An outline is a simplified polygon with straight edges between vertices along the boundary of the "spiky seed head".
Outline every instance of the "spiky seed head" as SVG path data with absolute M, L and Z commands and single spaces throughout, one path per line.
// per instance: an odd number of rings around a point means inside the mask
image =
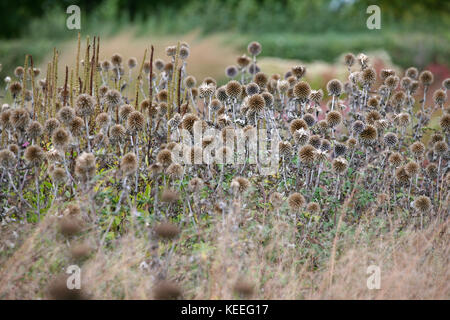
M 402 167 L 397 168 L 395 173 L 395 177 L 399 183 L 401 185 L 405 185 L 409 183 L 410 177 L 406 171 L 404 166 L 400 166 Z
M 420 83 L 424 86 L 429 86 L 433 83 L 434 79 L 434 77 L 433 73 L 427 70 L 425 70 L 420 73 L 419 78 Z
M 170 150 L 164 149 L 160 151 L 159 152 L 157 155 L 157 161 L 165 167 L 168 167 L 172 162 L 172 153 Z
M 347 146 L 344 144 L 339 142 L 335 144 L 334 149 L 334 153 L 336 157 L 339 157 L 344 155 L 347 151 Z
M 53 143 L 56 149 L 65 150 L 69 142 L 70 138 L 70 136 L 68 132 L 63 128 L 58 128 L 53 132 L 52 139 Z
M 360 71 L 360 79 L 363 84 L 369 86 L 376 82 L 376 72 L 374 68 L 369 67 L 369 68 L 364 69 L 361 73 Z
M 232 80 L 228 82 L 226 86 L 226 92 L 227 96 L 232 98 L 236 98 L 240 96 L 242 92 L 242 88 L 241 84 L 238 81 Z
M 167 167 L 166 172 L 167 174 L 173 178 L 180 178 L 183 174 L 183 168 L 180 164 L 176 163 L 173 163 Z
M 311 88 L 309 84 L 305 81 L 300 81 L 295 85 L 293 89 L 293 93 L 296 98 L 302 100 L 307 100 L 311 92 Z
M 340 96 L 342 92 L 343 88 L 342 82 L 340 80 L 336 79 L 331 79 L 327 84 L 327 90 L 329 95 L 332 96 Z
M 13 98 L 17 97 L 17 95 L 19 95 L 22 90 L 22 84 L 19 82 L 12 82 L 14 83 L 10 84 L 9 89 Z
M 410 115 L 407 113 L 400 113 L 395 119 L 397 122 L 399 126 L 404 127 L 408 126 L 410 122 Z
M 407 90 L 406 91 L 410 89 L 411 85 L 413 80 L 411 78 L 404 76 L 406 77 L 403 77 L 400 81 L 400 85 L 403 90 Z
M 385 81 L 389 76 L 393 76 L 395 75 L 395 71 L 391 69 L 382 69 L 380 72 L 380 77 L 382 81 Z
M 352 125 L 352 131 L 357 134 L 360 134 L 365 129 L 365 125 L 362 121 L 358 120 L 356 120 Z
M 84 152 L 79 156 L 77 157 L 75 165 L 75 173 L 78 178 L 83 182 L 85 182 L 91 179 L 95 176 L 96 168 L 96 160 L 94 154 L 85 152 Z
M 84 123 L 83 119 L 77 116 L 76 117 L 75 116 L 70 124 L 69 129 L 72 135 L 76 137 L 82 136 Z
M 347 53 L 344 57 L 344 62 L 347 67 L 352 67 L 354 65 L 356 58 L 353 53 Z
M 231 66 L 227 66 L 225 70 L 225 75 L 229 78 L 235 78 L 238 73 L 239 72 L 237 67 L 234 65 L 229 65 Z
M 118 53 L 114 53 L 116 54 L 113 54 L 111 58 L 111 62 L 114 67 L 119 67 L 122 63 L 123 59 L 121 55 Z
M 342 174 L 347 170 L 348 164 L 347 160 L 341 157 L 340 157 L 333 159 L 332 166 L 334 171 L 339 174 Z
M 250 64 L 251 60 L 249 57 L 244 54 L 244 55 L 238 57 L 236 61 L 238 65 L 241 69 L 246 67 Z
M 347 141 L 347 145 L 350 149 L 354 149 L 355 148 L 357 144 L 357 140 L 354 138 L 349 138 Z
M 26 129 L 31 120 L 30 115 L 26 109 L 19 107 L 21 108 L 14 109 L 12 112 L 10 119 L 11 123 L 16 130 L 23 131 Z
M 319 135 L 311 135 L 308 141 L 309 144 L 315 148 L 320 148 L 322 140 Z
M 51 173 L 51 177 L 54 184 L 58 185 L 65 182 L 67 178 L 67 176 L 65 170 L 62 168 L 56 167 L 58 168 L 53 169 Z
M 305 164 L 308 165 L 312 164 L 315 158 L 315 154 L 316 148 L 309 144 L 306 145 L 301 147 L 298 153 L 300 161 Z
M 300 128 L 294 132 L 293 137 L 296 144 L 300 146 L 305 145 L 308 141 L 310 135 L 309 132 L 302 128 Z M 281 148 L 280 149 L 281 151 Z
M 65 106 L 60 109 L 57 115 L 58 120 L 65 124 L 65 125 L 69 125 L 75 116 L 75 112 L 74 109 L 68 106 Z
M 423 143 L 419 141 L 415 141 L 410 147 L 410 150 L 414 157 L 418 158 L 422 156 L 424 156 L 423 155 L 425 151 L 425 147 Z
M 430 162 L 427 166 L 426 168 L 426 172 L 429 178 L 431 179 L 435 179 L 437 177 L 438 173 L 438 166 L 434 163 Z
M 315 123 L 315 117 L 311 114 L 308 113 L 303 116 L 303 120 L 306 122 L 309 127 L 312 127 Z
M 324 135 L 326 135 L 327 132 L 330 127 L 329 126 L 327 121 L 323 119 L 324 120 L 320 120 L 317 124 L 317 128 L 318 128 L 320 133 Z
M 384 143 L 389 147 L 394 147 L 398 142 L 398 138 L 396 134 L 392 132 L 389 132 L 384 135 Z
M 447 99 L 447 95 L 445 91 L 441 89 L 439 89 L 435 91 L 433 95 L 433 100 L 436 106 L 442 106 L 445 102 Z
M 258 113 L 263 111 L 265 107 L 265 101 L 261 94 L 255 94 L 249 98 L 248 103 L 249 109 L 253 112 Z
M 294 211 L 299 211 L 305 204 L 305 200 L 303 196 L 299 193 L 292 193 L 288 198 L 288 204 L 291 210 Z
M 265 88 L 267 85 L 268 81 L 268 77 L 265 73 L 261 72 L 259 72 L 254 75 L 253 80 L 260 88 Z
M 82 117 L 89 117 L 94 112 L 95 100 L 93 97 L 87 94 L 81 94 L 76 98 L 76 102 L 75 102 L 77 113 Z
M 309 212 L 313 214 L 318 214 L 320 211 L 320 205 L 318 203 L 314 202 L 310 202 L 309 204 L 308 202 L 307 208 L 308 212 Z
M 450 78 L 447 78 L 443 80 L 442 84 L 442 88 L 446 90 L 450 90 Z
M 372 125 L 377 121 L 381 119 L 381 115 L 378 111 L 374 110 L 373 110 L 369 112 L 368 112 L 366 116 L 366 121 L 367 123 Z
M 434 144 L 434 151 L 438 156 L 442 156 L 447 152 L 448 148 L 448 146 L 446 142 L 444 141 L 439 141 Z
M 135 111 L 134 107 L 128 104 L 123 104 L 125 105 L 120 106 L 119 111 L 119 117 L 121 121 L 127 121 L 128 118 L 130 114 L 134 111 Z
M 17 67 L 16 67 L 14 71 L 14 75 L 18 78 L 22 79 L 25 72 L 23 67 L 19 66 Z
M 136 172 L 138 166 L 137 159 L 136 155 L 134 153 L 130 152 L 123 156 L 120 165 L 120 169 L 121 169 L 124 176 L 132 175 L 132 174 Z
M 291 68 L 292 75 L 296 77 L 298 79 L 302 78 L 305 75 L 306 71 L 306 67 L 299 65 L 298 65 Z
M 426 213 L 430 210 L 432 206 L 431 201 L 427 196 L 420 196 L 414 200 L 414 208 L 420 212 L 421 213 Z
M 379 106 L 379 100 L 375 97 L 370 97 L 367 102 L 367 106 L 372 109 L 377 109 Z
M 196 78 L 194 76 L 190 75 L 185 78 L 184 83 L 186 87 L 186 88 L 191 89 L 195 87 L 196 85 Z
M 8 149 L 16 155 L 18 154 L 19 150 L 19 146 L 16 144 L 10 144 L 8 147 Z
M 199 119 L 195 114 L 189 113 L 184 115 L 182 122 L 182 128 L 191 132 L 193 131 L 193 129 L 195 122 L 199 120 Z
M 400 107 L 405 103 L 407 96 L 404 91 L 396 91 L 392 96 L 391 101 L 394 106 L 399 107 Z
M 398 77 L 394 75 L 390 75 L 384 80 L 384 84 L 386 85 L 389 90 L 393 91 L 397 88 L 399 83 L 399 79 Z
M 7 110 L 3 110 L 0 115 L 0 124 L 3 130 L 8 130 L 13 128 L 11 120 L 12 118 L 12 114 L 11 110 L 5 109 Z
M 397 167 L 402 163 L 403 158 L 400 153 L 396 152 L 395 152 L 391 154 L 388 159 L 389 162 L 392 166 Z
M 254 82 L 252 82 L 245 86 L 245 91 L 248 96 L 251 96 L 259 93 L 260 91 L 260 87 Z
M 417 79 L 417 78 L 419 74 L 418 69 L 414 67 L 409 67 L 405 72 L 405 76 L 406 76 L 412 79 Z
M 326 139 L 322 139 L 321 142 L 321 144 L 319 148 L 320 150 L 328 152 L 329 150 L 330 152 L 332 145 L 331 147 L 331 143 L 330 141 Z
M 16 157 L 13 152 L 7 149 L 4 149 L 0 151 L 0 166 L 7 169 L 8 168 L 12 167 L 15 163 L 16 161 Z
M 247 48 L 247 49 L 250 55 L 254 56 L 258 56 L 261 52 L 262 48 L 261 44 L 258 42 L 254 41 L 250 43 L 249 44 Z
M 99 113 L 96 118 L 96 123 L 99 128 L 104 128 L 108 125 L 109 121 L 109 117 L 108 113 L 104 112 L 100 113 Z
M 280 155 L 286 158 L 290 157 L 293 149 L 291 144 L 287 141 L 280 141 L 278 146 L 279 148 Z
M 42 135 L 43 131 L 43 128 L 41 124 L 37 121 L 32 121 L 28 127 L 27 129 L 27 133 L 30 139 L 35 139 Z
M 250 186 L 250 183 L 248 179 L 244 177 L 236 177 L 232 180 L 235 181 L 236 181 L 238 185 L 238 191 L 239 193 L 243 193 L 247 191 Z
M 329 127 L 332 128 L 340 124 L 342 120 L 342 116 L 340 112 L 338 111 L 329 111 L 326 117 L 326 122 Z
M 25 151 L 24 156 L 25 160 L 31 164 L 33 166 L 38 166 L 41 164 L 45 157 L 45 155 L 41 147 L 40 147 L 36 145 L 29 145 Z
M 443 132 L 448 133 L 450 132 L 450 114 L 444 114 L 440 119 L 439 123 L 443 131 Z
M 414 175 L 418 174 L 420 168 L 418 164 L 412 160 L 405 165 L 405 169 L 408 175 L 411 176 L 416 176 Z
M 307 130 L 308 128 L 308 126 L 306 122 L 302 119 L 295 119 L 291 121 L 289 131 L 290 129 L 291 134 L 293 135 L 296 130 L 302 129 Z
M 127 125 L 130 131 L 135 132 L 135 133 L 139 131 L 143 130 L 145 122 L 145 118 L 143 114 L 141 112 L 137 111 L 133 111 L 133 113 L 132 111 L 128 117 L 127 124 Z
M 114 108 L 119 106 L 122 100 L 122 96 L 121 96 L 120 92 L 114 89 L 110 89 L 105 95 L 105 100 L 110 107 Z
M 319 104 L 323 98 L 323 93 L 322 89 L 318 89 L 320 90 L 315 90 L 311 91 L 310 98 L 311 100 L 317 104 Z
M 226 101 L 228 97 L 227 93 L 226 88 L 225 86 L 220 86 L 216 91 L 216 97 L 219 101 L 224 102 Z
M 370 125 L 367 125 L 363 131 L 359 134 L 359 137 L 362 143 L 367 145 L 370 144 L 374 143 L 377 138 L 377 130 L 374 126 Z
M 179 228 L 175 225 L 171 223 L 167 222 L 161 222 L 153 228 L 153 230 L 156 236 L 160 239 L 164 240 L 168 240 L 175 239 L 180 233 L 180 232 Z
M 161 198 L 161 201 L 165 203 L 172 203 L 177 202 L 180 198 L 180 197 L 179 193 L 175 190 L 167 188 L 163 190 Z

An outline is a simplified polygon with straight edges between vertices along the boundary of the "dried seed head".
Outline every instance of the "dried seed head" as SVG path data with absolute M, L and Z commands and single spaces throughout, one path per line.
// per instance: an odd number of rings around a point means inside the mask
M 203 188 L 204 184 L 203 180 L 197 177 L 193 178 L 189 181 L 188 187 L 191 192 L 196 193 L 200 191 Z
M 336 157 L 339 157 L 344 155 L 347 151 L 347 146 L 345 144 L 337 142 L 334 147 L 334 153 Z
M 42 135 L 43 131 L 43 128 L 41 124 L 37 121 L 32 121 L 28 127 L 27 129 L 27 133 L 30 139 L 35 139 Z
M 329 95 L 332 96 L 340 96 L 342 92 L 343 88 L 342 82 L 341 81 L 337 79 L 332 79 L 334 80 L 330 80 L 327 84 L 327 90 Z
M 437 155 L 441 157 L 447 152 L 448 148 L 448 146 L 446 142 L 444 141 L 439 141 L 434 144 L 434 151 Z
M 87 94 L 82 94 L 77 97 L 75 104 L 77 113 L 82 117 L 88 117 L 93 114 L 94 110 L 95 103 L 95 99 L 91 96 Z
M 181 124 L 183 129 L 187 130 L 192 133 L 194 127 L 195 121 L 196 123 L 199 119 L 197 116 L 191 113 L 189 113 L 184 116 Z
M 303 196 L 299 193 L 294 193 L 290 195 L 288 199 L 288 203 L 291 210 L 295 211 L 299 211 L 305 204 L 305 200 Z
M 12 82 L 14 83 L 10 84 L 9 89 L 13 98 L 16 98 L 18 94 L 19 95 L 22 90 L 22 86 L 21 83 L 17 82 Z
M 170 189 L 164 189 L 161 198 L 162 203 L 163 202 L 168 203 L 172 203 L 178 201 L 180 198 L 180 196 L 178 192 L 174 190 Z
M 234 80 L 232 80 L 228 82 L 226 86 L 226 95 L 227 93 L 228 97 L 235 98 L 239 97 L 241 95 L 242 91 L 242 87 L 240 83 Z
M 8 168 L 12 167 L 15 163 L 16 162 L 16 158 L 13 152 L 7 149 L 4 149 L 0 151 L 0 166 L 7 169 Z
M 231 66 L 226 67 L 225 71 L 225 75 L 229 78 L 233 78 L 237 76 L 238 72 L 239 72 L 237 67 L 233 65 L 229 65 Z
M 424 86 L 429 86 L 433 83 L 434 79 L 434 77 L 433 73 L 427 70 L 420 72 L 419 79 L 420 83 Z
M 389 147 L 394 147 L 398 142 L 398 138 L 396 134 L 391 132 L 389 132 L 384 135 L 384 143 Z
M 310 99 L 317 104 L 319 104 L 323 98 L 323 93 L 322 89 L 320 89 L 316 91 L 316 90 L 311 91 L 310 95 Z
M 128 128 L 130 131 L 135 133 L 139 131 L 143 130 L 145 122 L 145 118 L 143 114 L 141 112 L 137 111 L 132 111 L 128 117 L 127 124 Z
M 412 67 L 408 68 L 405 72 L 405 76 L 406 76 L 412 79 L 417 79 L 417 78 L 419 74 L 418 69 L 414 67 Z
M 376 109 L 379 107 L 379 100 L 375 97 L 370 97 L 367 102 L 367 105 L 369 108 Z
M 341 157 L 340 157 L 333 159 L 332 166 L 334 171 L 339 174 L 343 174 L 347 169 L 348 165 L 348 161 Z
M 138 165 L 136 156 L 134 153 L 130 152 L 123 156 L 120 165 L 120 167 L 124 175 L 126 176 L 134 174 L 137 169 Z
M 438 173 L 438 167 L 435 163 L 431 163 L 431 161 L 426 168 L 426 172 L 429 178 L 431 179 L 435 179 L 437 177 Z
M 425 152 L 425 148 L 424 144 L 419 141 L 415 141 L 410 147 L 410 150 L 414 157 L 418 158 L 422 156 L 423 156 L 424 152 Z
M 374 126 L 370 125 L 367 125 L 363 131 L 359 134 L 359 137 L 362 143 L 368 145 L 374 143 L 377 138 L 377 130 Z
M 122 100 L 122 98 L 120 92 L 116 90 L 112 89 L 105 94 L 105 101 L 107 102 L 108 106 L 114 108 L 119 106 Z
M 38 166 L 41 164 L 45 157 L 45 155 L 43 151 L 39 146 L 35 145 L 29 145 L 25 151 L 24 156 L 25 160 L 31 164 L 33 166 Z
M 250 43 L 247 48 L 250 55 L 254 56 L 258 56 L 261 52 L 262 48 L 261 44 L 255 41 L 254 41 Z
M 293 93 L 296 98 L 302 100 L 307 100 L 311 92 L 311 89 L 310 84 L 304 81 L 300 81 L 295 85 L 293 89 Z
M 344 62 L 347 67 L 352 67 L 354 64 L 356 59 L 353 53 L 347 53 L 344 57 Z
M 367 68 L 360 72 L 360 78 L 361 82 L 365 85 L 372 85 L 376 80 L 376 73 L 375 69 L 371 68 Z
M 154 291 L 154 299 L 157 300 L 175 300 L 179 299 L 182 295 L 182 292 L 178 285 L 172 282 L 166 280 L 162 280 L 164 281 L 161 281 L 155 286 Z
M 314 202 L 310 202 L 307 206 L 308 213 L 309 212 L 313 214 L 318 214 L 320 211 L 320 205 L 318 203 Z
M 308 129 L 308 125 L 307 124 L 303 119 L 295 119 L 290 122 L 290 127 L 289 129 L 292 135 L 298 130 L 301 129 L 307 130 Z
M 439 89 L 435 91 L 433 95 L 433 100 L 435 104 L 435 105 L 442 106 L 445 102 L 447 99 L 447 95 L 445 91 L 441 89 Z
M 397 167 L 402 163 L 402 159 L 403 159 L 400 153 L 396 152 L 395 152 L 390 155 L 388 160 L 391 165 L 395 167 Z
M 111 62 L 113 66 L 118 67 L 122 64 L 123 59 L 121 55 L 118 53 L 114 53 L 116 54 L 113 54 L 111 58 Z
M 419 165 L 415 162 L 413 161 L 409 161 L 405 166 L 406 173 L 410 176 L 414 176 L 419 173 L 419 169 L 420 169 Z
M 65 124 L 65 125 L 69 125 L 75 116 L 75 112 L 74 109 L 68 106 L 65 106 L 60 109 L 57 115 L 58 120 Z
M 96 118 L 96 123 L 99 128 L 104 128 L 108 125 L 109 121 L 109 115 L 105 112 L 98 114 Z
M 167 167 L 173 162 L 172 157 L 172 153 L 170 150 L 164 149 L 160 151 L 159 152 L 156 159 L 157 159 L 157 161 L 165 167 Z
M 450 114 L 445 114 L 440 118 L 440 122 L 439 123 L 443 131 L 443 132 L 448 133 L 450 132 Z
M 305 75 L 306 71 L 306 67 L 298 65 L 291 68 L 292 75 L 293 75 L 298 79 L 302 78 Z
M 399 83 L 399 79 L 398 77 L 394 75 L 390 75 L 385 79 L 384 83 L 389 89 L 389 90 L 393 91 L 397 88 Z
M 261 94 L 255 94 L 249 98 L 248 103 L 249 109 L 253 112 L 258 113 L 263 111 L 265 107 L 265 101 Z
M 16 130 L 22 131 L 26 129 L 31 120 L 28 111 L 24 108 L 17 108 L 12 111 L 11 117 L 10 119 L 11 123 Z
M 84 122 L 83 119 L 77 116 L 76 115 L 70 124 L 69 129 L 72 135 L 78 137 L 82 135 L 83 131 Z
M 291 144 L 287 141 L 280 141 L 278 146 L 281 157 L 282 156 L 286 158 L 290 157 L 293 149 Z
M 426 213 L 430 210 L 432 206 L 431 201 L 427 196 L 419 196 L 414 202 L 414 208 L 420 212 L 421 213 Z
M 331 111 L 327 114 L 326 118 L 326 122 L 329 127 L 332 128 L 340 124 L 342 120 L 342 116 L 340 112 L 336 111 Z
M 300 160 L 303 164 L 309 165 L 312 164 L 315 158 L 315 152 L 316 150 L 312 145 L 308 144 L 302 147 L 301 147 L 298 153 Z
M 70 136 L 68 132 L 63 128 L 58 128 L 53 132 L 52 139 L 54 145 L 56 149 L 63 150 L 65 150 L 69 142 L 70 138 Z

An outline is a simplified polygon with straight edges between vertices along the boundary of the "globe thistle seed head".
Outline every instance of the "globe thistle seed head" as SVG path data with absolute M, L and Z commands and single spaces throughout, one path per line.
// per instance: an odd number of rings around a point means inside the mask
M 185 46 L 181 46 L 179 50 L 179 55 L 182 60 L 186 60 L 189 56 L 190 54 L 190 50 L 189 48 Z
M 20 150 L 18 145 L 16 144 L 10 144 L 8 147 L 8 149 L 16 155 L 18 154 L 19 150 Z
M 259 93 L 260 92 L 260 88 L 256 83 L 252 82 L 245 86 L 245 91 L 248 96 L 251 96 Z
M 398 142 L 398 138 L 396 134 L 395 133 L 389 132 L 384 135 L 384 142 L 387 146 L 391 148 L 395 146 Z
M 130 57 L 127 62 L 128 68 L 131 69 L 135 68 L 137 65 L 137 59 L 134 57 Z
M 308 141 L 310 135 L 309 132 L 302 128 L 300 128 L 294 132 L 293 136 L 295 143 L 296 144 L 300 146 L 305 145 Z
M 109 144 L 109 140 L 108 136 L 100 132 L 94 136 L 94 138 L 93 143 L 95 148 L 98 149 L 104 148 L 108 146 Z
M 29 125 L 27 129 L 27 133 L 30 139 L 35 139 L 42 135 L 44 130 L 43 129 L 42 125 L 37 121 L 32 121 Z
M 0 152 L 0 166 L 6 169 L 11 168 L 16 162 L 16 157 L 14 153 L 8 149 L 2 149 Z
M 390 76 L 395 76 L 395 71 L 391 69 L 382 69 L 380 72 L 380 77 L 382 81 L 384 81 Z
M 51 178 L 54 184 L 58 185 L 65 182 L 67 180 L 67 176 L 65 170 L 62 168 L 57 167 L 51 171 Z
M 180 233 L 180 232 L 179 228 L 175 225 L 171 223 L 166 222 L 162 222 L 155 226 L 153 229 L 154 232 L 157 237 L 162 240 L 171 240 L 177 238 Z
M 425 151 L 425 147 L 423 143 L 419 141 L 417 141 L 412 144 L 411 143 L 410 150 L 412 154 L 413 154 L 415 158 L 419 158 L 422 157 Z
M 228 96 L 227 91 L 225 86 L 220 86 L 216 91 L 216 97 L 219 101 L 224 102 L 227 100 Z
M 376 121 L 381 119 L 381 115 L 378 111 L 374 110 L 373 110 L 369 112 L 368 112 L 366 116 L 366 122 L 371 125 L 373 125 Z
M 419 74 L 419 73 L 418 69 L 414 67 L 412 67 L 408 68 L 405 72 L 405 76 L 406 76 L 412 79 L 417 79 L 417 78 Z
M 400 107 L 405 103 L 407 96 L 404 91 L 396 91 L 392 96 L 391 101 L 394 106 L 399 107 Z
M 410 121 L 410 115 L 407 113 L 400 113 L 395 119 L 399 126 L 403 127 L 407 127 L 409 125 Z
M 244 54 L 244 55 L 238 57 L 236 61 L 238 65 L 241 69 L 245 68 L 250 64 L 251 60 L 249 57 Z
M 311 135 L 308 141 L 308 144 L 312 146 L 317 149 L 320 148 L 322 140 L 319 135 Z
M 399 167 L 403 160 L 403 158 L 400 153 L 396 152 L 394 152 L 389 156 L 388 160 L 391 166 L 392 165 L 394 167 Z
M 176 55 L 177 51 L 177 46 L 168 46 L 165 48 L 165 52 L 168 57 L 174 57 Z
M 77 116 L 73 118 L 73 119 L 69 126 L 69 129 L 72 135 L 76 137 L 80 137 L 82 135 L 83 131 L 84 122 L 83 119 Z
M 24 75 L 25 71 L 24 73 L 24 68 L 20 66 L 19 66 L 15 68 L 14 73 L 14 74 L 17 78 L 22 79 Z
M 192 133 L 194 127 L 195 121 L 196 123 L 199 119 L 197 116 L 191 113 L 189 113 L 184 116 L 181 124 L 183 129 L 187 130 Z
M 33 166 L 39 166 L 43 161 L 45 159 L 45 155 L 43 151 L 39 146 L 35 145 L 29 145 L 25 151 L 24 156 L 25 160 Z
M 426 196 L 420 196 L 414 200 L 414 208 L 417 210 L 421 213 L 426 213 L 430 211 L 432 207 L 431 200 Z
M 253 63 L 251 64 L 250 64 L 248 68 L 248 72 L 252 75 L 254 75 L 259 72 L 260 72 L 260 67 Z
M 84 152 L 79 156 L 77 158 L 75 164 L 75 173 L 78 178 L 83 182 L 86 182 L 90 180 L 95 176 L 96 168 L 96 161 L 95 156 L 91 153 Z
M 347 141 L 347 145 L 349 149 L 353 149 L 355 148 L 357 144 L 357 140 L 354 138 L 349 138 Z
M 258 56 L 261 52 L 262 48 L 261 44 L 258 42 L 254 41 L 250 43 L 249 44 L 247 48 L 247 49 L 250 55 L 254 56 Z
M 168 94 L 169 95 L 167 90 L 166 89 L 162 89 L 162 91 L 161 89 L 157 95 L 157 97 L 158 101 L 163 102 L 167 102 L 168 98 Z
M 154 63 L 155 67 L 158 71 L 162 71 L 164 69 L 165 63 L 162 59 L 156 59 Z
M 299 81 L 293 88 L 293 93 L 296 98 L 299 99 L 303 101 L 309 98 L 309 96 L 311 92 L 311 89 L 310 84 L 304 81 Z
M 213 99 L 210 104 L 209 106 L 212 111 L 215 112 L 219 111 L 222 107 L 222 103 L 217 99 Z
M 303 116 L 303 120 L 306 122 L 309 127 L 315 126 L 314 125 L 316 121 L 315 117 L 312 114 L 308 113 Z
M 0 126 L 1 126 L 3 130 L 9 130 L 13 128 L 11 120 L 12 114 L 11 110 L 5 109 L 7 110 L 3 110 L 0 115 Z
M 283 157 L 288 158 L 291 156 L 292 152 L 293 149 L 291 144 L 287 141 L 280 141 L 278 145 L 280 155 Z
M 226 88 L 226 93 L 228 97 L 232 98 L 236 98 L 240 96 L 242 92 L 242 88 L 241 84 L 238 81 L 232 80 L 228 82 L 225 88 Z
M 360 77 L 360 80 L 364 85 L 369 86 L 376 82 L 376 73 L 375 69 L 370 67 L 365 69 L 361 72 L 359 73 Z
M 409 161 L 405 166 L 406 173 L 410 176 L 414 176 L 418 174 L 419 172 L 420 167 L 416 162 L 412 161 Z
M 446 90 L 450 90 L 450 78 L 447 78 L 443 80 L 442 84 L 442 88 Z
M 203 188 L 204 184 L 203 180 L 200 178 L 196 177 L 194 178 L 193 178 L 189 181 L 188 188 L 190 191 L 194 193 L 198 193 Z
M 181 178 L 183 174 L 183 167 L 179 164 L 177 163 L 173 163 L 167 167 L 166 172 L 169 176 L 175 179 L 177 178 Z
M 101 67 L 102 71 L 107 72 L 111 69 L 112 65 L 110 61 L 106 60 L 101 62 Z
M 265 105 L 269 107 L 273 105 L 274 99 L 273 95 L 271 93 L 267 92 L 263 92 L 262 95 L 263 98 L 265 102 Z
M 137 111 L 132 111 L 128 117 L 127 122 L 128 129 L 132 132 L 136 133 L 137 132 L 143 130 L 145 122 L 145 118 L 143 114 L 141 112 Z
M 445 91 L 441 89 L 439 89 L 435 91 L 433 95 L 433 100 L 436 106 L 442 106 L 445 102 L 447 99 L 447 95 Z
M 120 92 L 114 89 L 110 89 L 105 95 L 105 100 L 109 106 L 113 108 L 117 107 L 121 104 L 122 98 Z
M 433 73 L 427 70 L 420 72 L 419 79 L 420 83 L 424 86 L 429 86 L 433 83 L 434 79 L 434 77 Z
M 122 56 L 118 53 L 114 53 L 116 54 L 113 54 L 111 58 L 111 62 L 114 67 L 118 67 L 121 66 L 123 60 Z
M 325 119 L 321 120 L 317 123 L 317 127 L 319 131 L 322 135 L 326 135 L 327 132 L 330 127 Z
M 163 190 L 161 197 L 161 201 L 165 203 L 172 203 L 176 202 L 180 199 L 180 195 L 177 191 L 172 189 L 167 188 Z
M 291 68 L 292 75 L 296 77 L 297 79 L 297 80 L 301 78 L 305 75 L 306 71 L 306 67 L 299 65 L 298 65 Z
M 309 144 L 306 145 L 301 147 L 298 153 L 299 158 L 302 163 L 306 165 L 308 165 L 312 164 L 315 158 L 315 154 L 316 148 Z
M 69 125 L 75 116 L 75 112 L 74 109 L 68 106 L 65 106 L 60 109 L 57 115 L 58 120 L 65 124 L 65 125 Z
M 433 179 L 437 178 L 438 174 L 438 166 L 434 163 L 430 162 L 427 166 L 426 168 L 426 172 L 427 176 L 431 179 Z
M 333 170 L 338 174 L 344 174 L 348 167 L 348 163 L 347 160 L 341 157 L 340 157 L 333 159 L 332 166 Z
M 359 134 L 359 137 L 362 143 L 368 145 L 374 143 L 377 138 L 377 129 L 373 126 L 371 125 L 367 125 L 363 131 Z
M 384 80 L 384 84 L 388 87 L 389 90 L 393 91 L 398 87 L 399 81 L 400 81 L 398 77 L 394 75 L 390 75 Z
M 236 177 L 232 180 L 236 182 L 237 182 L 238 189 L 237 191 L 241 194 L 247 191 L 251 184 L 250 183 L 248 179 L 244 177 Z
M 375 97 L 370 97 L 367 102 L 367 106 L 372 109 L 378 109 L 379 105 L 379 100 Z
M 347 53 L 344 57 L 344 63 L 346 66 L 350 68 L 351 67 L 354 65 L 356 58 L 353 53 Z
M 10 119 L 11 123 L 16 130 L 20 131 L 24 131 L 27 127 L 29 124 L 31 120 L 30 118 L 30 114 L 28 112 L 25 108 L 19 107 L 21 108 L 17 108 L 12 111 Z
M 400 81 L 400 85 L 403 90 L 407 90 L 406 91 L 410 89 L 411 85 L 413 80 L 411 78 L 404 76 L 406 77 L 403 77 Z
M 342 121 L 342 116 L 340 112 L 338 111 L 329 111 L 326 117 L 326 121 L 327 125 L 331 128 L 335 127 L 341 123 Z
M 444 141 L 439 141 L 434 144 L 434 151 L 438 156 L 442 157 L 448 150 L 448 146 L 446 142 Z
M 87 94 L 81 94 L 76 98 L 76 102 L 75 102 L 77 113 L 82 117 L 88 117 L 93 114 L 95 105 L 95 99 L 91 96 Z
M 320 211 L 320 205 L 318 203 L 314 202 L 310 202 L 309 204 L 308 202 L 307 208 L 308 212 L 309 212 L 313 214 L 318 214 Z
M 281 80 L 277 82 L 277 90 L 278 90 L 280 94 L 284 94 L 288 91 L 289 87 L 289 82 L 285 80 Z
M 229 78 L 233 78 L 237 76 L 238 72 L 239 72 L 237 67 L 233 65 L 229 65 L 231 66 L 226 67 L 225 71 L 225 75 Z
M 108 125 L 109 121 L 109 117 L 108 113 L 104 112 L 100 113 L 99 113 L 96 118 L 96 123 L 99 128 L 104 128 Z
M 322 139 L 321 142 L 321 144 L 319 148 L 320 150 L 328 152 L 329 151 L 330 151 L 332 146 L 330 141 L 326 139 Z
M 316 104 L 320 104 L 320 103 L 323 98 L 323 93 L 322 89 L 320 89 L 316 91 L 316 90 L 311 91 L 309 98 L 312 99 L 310 100 L 316 103 Z
M 19 82 L 13 82 L 13 83 L 9 85 L 9 89 L 13 98 L 17 97 L 17 95 L 19 95 L 22 90 L 22 84 Z
M 263 111 L 265 107 L 265 101 L 262 95 L 259 94 L 255 94 L 248 99 L 248 106 L 251 111 L 257 113 L 259 113 Z
M 70 138 L 70 136 L 68 132 L 63 128 L 58 128 L 53 132 L 52 139 L 53 143 L 55 147 L 56 148 L 60 150 L 65 150 L 69 142 Z
M 172 153 L 170 150 L 164 149 L 158 152 L 157 156 L 156 160 L 165 167 L 168 167 L 173 161 Z
M 439 123 L 441 127 L 443 132 L 445 133 L 449 133 L 450 131 L 450 114 L 444 114 L 440 119 Z
M 347 146 L 345 144 L 341 143 L 336 143 L 334 147 L 334 153 L 336 157 L 344 156 L 347 151 Z
M 409 183 L 410 179 L 410 177 L 406 171 L 404 166 L 400 166 L 402 167 L 397 168 L 395 173 L 395 177 L 399 184 L 402 185 L 406 185 Z
M 128 118 L 131 113 L 135 111 L 134 107 L 128 104 L 126 104 L 121 106 L 120 105 L 119 112 L 119 117 L 121 121 L 127 121 Z
M 288 198 L 288 202 L 289 206 L 292 211 L 300 211 L 305 204 L 305 200 L 303 196 L 299 193 L 292 193 Z
M 342 92 L 343 88 L 342 82 L 341 81 L 337 79 L 332 79 L 334 80 L 330 80 L 327 84 L 327 90 L 329 95 L 332 96 L 340 96 Z
M 295 119 L 291 121 L 289 129 L 292 135 L 294 134 L 294 132 L 300 129 L 308 130 L 308 127 L 307 123 L 302 119 Z
M 137 158 L 135 154 L 131 152 L 124 155 L 121 160 L 120 167 L 124 176 L 126 176 L 134 174 L 138 168 Z

